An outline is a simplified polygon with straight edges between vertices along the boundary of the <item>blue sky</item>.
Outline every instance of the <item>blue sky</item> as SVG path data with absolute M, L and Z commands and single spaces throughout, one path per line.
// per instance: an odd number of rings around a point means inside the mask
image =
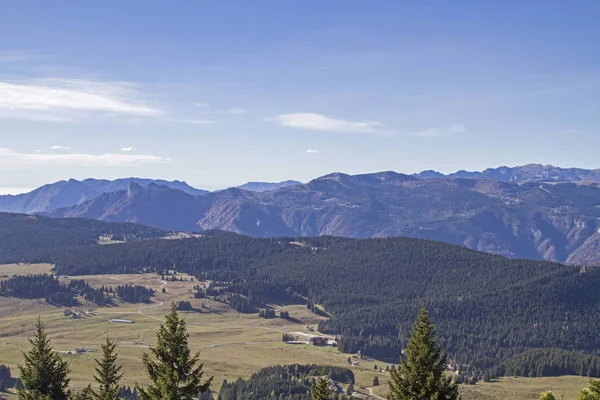
M 134 176 L 184 180 L 197 187 L 215 189 L 254 180 L 276 181 L 295 178 L 304 181 L 335 171 L 354 173 L 387 170 L 409 173 L 430 169 L 444 171 L 539 163 L 600 169 L 598 158 L 600 123 L 600 1 L 585 1 L 335 1 L 146 1 L 58 2 L 17 0 L 0 2 L 0 192 L 17 192 L 59 179 L 95 177 L 110 178 Z

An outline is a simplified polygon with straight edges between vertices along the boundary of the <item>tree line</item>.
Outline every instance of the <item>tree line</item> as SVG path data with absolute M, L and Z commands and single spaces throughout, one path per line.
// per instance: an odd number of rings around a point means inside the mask
M 33 275 L 16 275 L 0 283 L 0 296 L 11 297 L 18 297 L 30 299 L 38 299 L 43 298 L 49 303 L 66 307 L 77 306 L 79 302 L 76 297 L 80 296 L 98 306 L 104 306 L 112 304 L 112 297 L 117 296 L 125 301 L 133 303 L 142 302 L 147 304 L 154 293 L 152 289 L 137 285 L 118 285 L 114 291 L 112 287 L 93 288 L 84 279 L 73 279 L 67 284 L 62 283 L 54 276 L 46 274 L 35 274 Z
M 47 274 L 39 274 L 35 275 L 28 275 L 24 276 L 18 275 L 0 282 L 0 296 L 11 297 L 18 297 L 28 299 L 44 299 L 49 303 L 55 304 L 67 307 L 74 306 L 78 304 L 75 294 L 68 286 L 62 284 L 52 276 Z

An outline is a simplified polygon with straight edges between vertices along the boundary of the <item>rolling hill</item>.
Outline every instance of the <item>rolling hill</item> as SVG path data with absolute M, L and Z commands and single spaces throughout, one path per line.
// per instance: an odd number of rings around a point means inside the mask
M 63 219 L 56 219 L 39 216 L 5 213 L 0 213 L 0 263 L 5 263 L 27 261 L 36 256 L 78 247 L 92 246 L 97 245 L 101 236 L 118 237 L 120 241 L 135 241 L 165 236 L 166 232 L 145 226 L 128 223 L 111 223 L 94 220 L 77 218 Z

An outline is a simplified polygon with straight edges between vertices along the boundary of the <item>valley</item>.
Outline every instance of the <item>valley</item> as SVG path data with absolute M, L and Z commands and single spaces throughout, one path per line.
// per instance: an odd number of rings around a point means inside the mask
M 81 391 L 89 382 L 101 344 L 107 336 L 116 341 L 119 360 L 123 365 L 125 373 L 122 385 L 147 384 L 147 377 L 140 363 L 141 355 L 155 344 L 155 334 L 172 301 L 189 301 L 201 311 L 182 312 L 188 326 L 192 351 L 199 350 L 208 375 L 215 377 L 212 390 L 218 393 L 222 380 L 234 381 L 239 377 L 247 378 L 259 369 L 272 365 L 296 363 L 301 364 L 324 364 L 348 368 L 347 355 L 331 347 L 319 347 L 306 344 L 286 344 L 281 341 L 282 334 L 306 331 L 308 335 L 315 335 L 305 327 L 316 329 L 319 322 L 325 319 L 309 311 L 304 305 L 284 304 L 268 304 L 278 313 L 285 311 L 290 313 L 291 320 L 259 318 L 257 314 L 242 314 L 232 310 L 228 305 L 208 299 L 193 299 L 193 286 L 209 282 L 192 282 L 189 275 L 181 273 L 176 276 L 188 281 L 163 281 L 157 274 L 87 275 L 77 277 L 96 287 L 124 284 L 140 285 L 156 289 L 152 304 L 132 304 L 117 300 L 115 306 L 99 307 L 82 300 L 82 305 L 70 309 L 83 311 L 80 318 L 74 319 L 62 315 L 66 308 L 49 305 L 42 300 L 30 300 L 0 297 L 0 364 L 8 365 L 14 372 L 22 361 L 22 351 L 28 348 L 27 338 L 31 337 L 34 322 L 39 315 L 44 322 L 55 349 L 71 364 L 71 388 Z M 499 378 L 490 383 L 480 382 L 475 385 L 461 385 L 461 395 L 464 400 L 538 399 L 540 391 L 551 389 L 568 399 L 573 398 L 587 383 L 586 377 L 564 376 L 547 378 Z M 356 398 L 386 398 L 388 373 L 375 371 L 373 366 L 383 369 L 392 365 L 378 360 L 359 360 L 354 354 L 352 370 L 356 378 Z M 49 273 L 52 266 L 45 264 L 0 265 L 0 280 L 15 274 Z M 379 377 L 380 386 L 372 387 L 373 376 Z M 109 322 L 111 319 L 130 320 L 134 323 Z M 75 353 L 75 348 L 83 348 L 94 352 Z M 10 400 L 17 398 L 8 392 L 5 397 Z M 161 287 L 166 288 L 166 293 L 161 292 Z

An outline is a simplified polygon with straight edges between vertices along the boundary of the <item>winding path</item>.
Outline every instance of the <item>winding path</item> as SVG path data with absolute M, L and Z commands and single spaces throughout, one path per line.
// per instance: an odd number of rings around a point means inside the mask
M 146 306 L 138 308 L 138 313 L 144 316 L 155 319 L 159 321 L 164 323 L 165 321 L 164 319 L 147 314 L 143 312 L 144 309 L 163 306 L 164 304 L 165 303 L 151 298 L 150 300 L 156 304 L 152 305 Z M 161 281 L 162 285 L 160 286 L 160 290 L 164 289 L 167 284 L 167 282 L 165 281 Z
M 373 393 L 373 389 L 372 387 L 368 387 L 367 389 L 369 393 L 369 396 L 380 400 L 386 400 L 385 398 L 381 397 L 378 396 Z

